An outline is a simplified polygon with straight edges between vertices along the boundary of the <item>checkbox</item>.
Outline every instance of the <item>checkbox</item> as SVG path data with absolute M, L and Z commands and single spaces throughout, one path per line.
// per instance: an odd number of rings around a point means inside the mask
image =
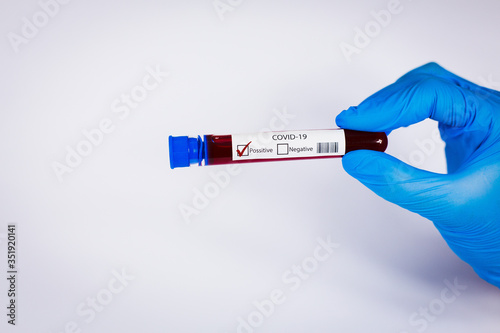
M 288 143 L 284 143 L 286 144 L 277 144 L 277 155 L 288 155 L 289 151 L 289 147 Z
M 238 156 L 244 156 L 249 156 L 249 149 L 247 149 L 247 145 L 237 145 Z M 242 154 L 240 155 L 239 152 L 242 152 Z

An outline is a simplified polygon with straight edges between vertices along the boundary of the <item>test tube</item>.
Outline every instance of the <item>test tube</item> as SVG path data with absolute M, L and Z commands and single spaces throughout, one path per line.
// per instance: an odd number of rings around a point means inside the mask
M 169 145 L 170 165 L 172 169 L 180 167 L 188 167 L 195 164 L 200 165 L 213 165 L 291 160 L 305 159 L 332 158 L 340 157 L 351 151 L 362 149 L 374 150 L 383 152 L 388 147 L 387 135 L 383 132 L 369 132 L 341 129 L 328 129 L 324 130 L 300 130 L 229 135 L 207 135 L 195 137 L 181 136 L 169 136 Z

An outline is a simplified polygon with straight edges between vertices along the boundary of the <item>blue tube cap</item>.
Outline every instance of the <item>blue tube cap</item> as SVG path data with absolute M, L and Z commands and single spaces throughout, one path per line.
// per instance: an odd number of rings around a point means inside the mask
M 201 137 L 195 138 L 190 138 L 187 136 L 181 136 L 177 137 L 169 136 L 169 147 L 170 165 L 171 169 L 182 167 L 188 167 L 192 164 L 197 164 L 201 165 L 202 159 L 202 142 Z

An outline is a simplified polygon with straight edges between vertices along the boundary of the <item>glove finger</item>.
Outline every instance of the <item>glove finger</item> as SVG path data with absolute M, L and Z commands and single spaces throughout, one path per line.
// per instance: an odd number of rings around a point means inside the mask
M 449 204 L 450 186 L 445 175 L 433 173 L 415 168 L 385 153 L 366 150 L 358 150 L 346 154 L 342 160 L 344 170 L 378 195 L 385 199 L 435 222 L 450 220 L 450 216 L 445 215 L 452 210 L 448 208 Z
M 400 78 L 400 80 L 404 80 L 408 77 L 412 77 L 420 75 L 426 75 L 435 77 L 443 79 L 458 86 L 468 90 L 473 90 L 479 86 L 447 70 L 435 62 L 431 62 L 424 65 L 414 69 L 409 72 Z
M 431 62 L 415 69 L 411 71 L 404 75 L 401 79 L 405 79 L 406 76 L 413 76 L 421 74 L 425 74 L 441 78 L 451 83 L 453 83 L 457 86 L 469 91 L 481 98 L 494 99 L 498 99 L 500 96 L 500 92 L 479 85 L 465 79 L 445 69 L 436 63 L 435 62 Z
M 431 118 L 445 125 L 462 127 L 467 125 L 475 119 L 476 103 L 474 94 L 465 88 L 469 83 L 436 64 L 427 64 L 408 73 L 392 84 L 364 100 L 359 106 L 350 108 L 340 113 L 336 118 L 336 122 L 339 127 L 356 130 L 389 132 L 397 128 L 411 125 L 427 118 Z

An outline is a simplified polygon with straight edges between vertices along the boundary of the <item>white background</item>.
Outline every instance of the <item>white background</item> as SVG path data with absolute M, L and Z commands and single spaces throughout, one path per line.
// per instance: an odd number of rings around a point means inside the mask
M 389 1 L 298 1 L 233 0 L 232 10 L 219 15 L 210 0 L 170 1 L 75 1 L 62 5 L 36 33 L 15 48 L 8 37 L 21 36 L 25 17 L 30 21 L 43 10 L 36 0 L 0 2 L 1 55 L 0 98 L 0 277 L 6 276 L 6 224 L 18 224 L 18 302 L 16 327 L 6 324 L 7 280 L 0 278 L 0 332 L 237 332 L 238 318 L 256 317 L 254 301 L 267 300 L 272 290 L 282 290 L 286 299 L 251 330 L 259 332 L 500 332 L 500 290 L 486 283 L 452 253 L 430 222 L 381 199 L 343 172 L 340 159 L 248 164 L 215 192 L 213 174 L 226 172 L 226 167 L 195 167 L 173 170 L 169 169 L 167 135 L 223 134 L 256 132 L 269 126 L 278 109 L 294 116 L 286 125 L 287 129 L 335 128 L 334 116 L 421 65 L 433 60 L 468 80 L 500 89 L 500 45 L 498 41 L 500 1 L 471 1 L 401 0 L 401 9 L 349 63 L 339 47 L 342 42 L 353 44 L 356 27 L 362 29 L 374 19 L 371 13 L 387 9 Z M 430 144 L 436 125 L 430 121 L 391 133 L 388 152 L 427 170 L 446 172 L 442 141 Z M 95 129 L 103 119 L 111 119 L 114 129 L 59 182 L 53 163 L 65 163 L 67 152 L 86 140 L 81 131 Z M 158 67 L 170 75 L 122 120 L 111 104 L 142 84 L 148 69 Z M 295 291 L 282 275 L 314 254 L 319 238 L 329 238 L 340 245 L 304 279 Z M 184 219 L 179 208 L 193 205 L 196 192 L 212 191 L 207 206 L 197 210 L 198 214 Z M 468 286 L 454 301 L 439 308 L 446 279 Z M 424 325 L 409 322 L 413 314 L 432 305 L 440 312 Z M 111 293 L 108 285 L 119 286 L 113 275 L 124 270 L 132 278 L 120 292 Z M 104 304 L 92 317 L 78 313 L 78 308 L 89 310 L 92 298 Z M 426 151 L 418 143 L 427 142 Z

